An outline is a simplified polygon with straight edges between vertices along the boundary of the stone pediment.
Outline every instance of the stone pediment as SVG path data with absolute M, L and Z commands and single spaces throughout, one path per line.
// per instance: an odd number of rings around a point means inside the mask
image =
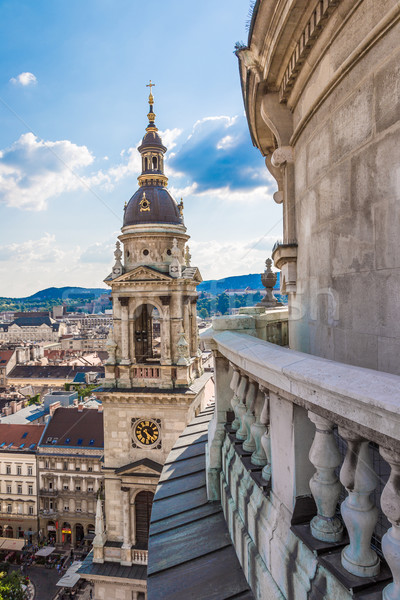
M 183 270 L 182 277 L 184 279 L 188 279 L 201 283 L 203 280 L 200 273 L 198 268 L 196 267 L 187 267 Z
M 118 283 L 122 283 L 144 281 L 166 281 L 170 282 L 171 278 L 168 274 L 162 273 L 156 270 L 146 266 L 140 266 L 128 272 L 121 275 L 113 280 L 113 284 Z
M 150 459 L 145 458 L 123 466 L 115 470 L 115 474 L 126 476 L 143 475 L 143 474 L 155 476 L 159 477 L 162 470 L 162 465 Z

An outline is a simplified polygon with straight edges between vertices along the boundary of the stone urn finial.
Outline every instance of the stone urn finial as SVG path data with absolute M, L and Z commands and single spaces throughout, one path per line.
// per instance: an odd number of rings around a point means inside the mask
M 268 257 L 265 262 L 266 267 L 265 271 L 261 275 L 261 281 L 266 290 L 266 295 L 257 306 L 262 306 L 267 308 L 271 308 L 279 306 L 282 306 L 282 303 L 278 302 L 273 293 L 273 289 L 276 283 L 277 279 L 276 273 L 272 271 L 272 267 L 273 261 Z

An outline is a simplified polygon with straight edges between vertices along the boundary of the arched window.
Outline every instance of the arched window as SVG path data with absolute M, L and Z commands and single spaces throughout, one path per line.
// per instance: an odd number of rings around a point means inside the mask
M 136 545 L 145 545 L 147 548 L 149 533 L 151 511 L 154 495 L 152 492 L 147 491 L 143 491 L 138 493 L 135 499 L 135 513 Z
M 153 305 L 145 304 L 137 308 L 135 312 L 135 357 L 138 363 L 149 362 L 159 362 L 161 355 L 161 341 L 160 330 L 161 326 L 159 312 Z
M 13 528 L 11 526 L 7 526 L 5 529 L 5 537 L 9 538 L 13 538 Z
M 158 163 L 157 158 L 156 156 L 153 156 L 152 160 L 153 166 L 153 170 L 157 170 L 158 167 L 157 166 Z

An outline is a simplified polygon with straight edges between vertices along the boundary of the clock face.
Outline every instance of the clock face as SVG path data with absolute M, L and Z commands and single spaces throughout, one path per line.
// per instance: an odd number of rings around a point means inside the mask
M 134 435 L 136 439 L 141 445 L 150 447 L 155 445 L 158 441 L 160 436 L 160 430 L 156 422 L 152 420 L 139 420 L 134 426 Z

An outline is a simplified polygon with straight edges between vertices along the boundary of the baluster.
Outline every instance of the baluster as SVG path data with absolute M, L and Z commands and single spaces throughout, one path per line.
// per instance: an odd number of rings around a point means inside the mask
M 400 484 L 400 457 L 397 452 L 380 447 L 380 455 L 390 464 L 391 470 L 390 476 L 383 490 L 381 497 L 381 506 L 382 510 L 392 525 L 382 539 L 382 550 L 386 560 L 391 570 L 394 581 L 384 588 L 382 595 L 383 600 L 400 600 Z
M 260 418 L 261 422 L 265 423 L 266 427 L 265 431 L 261 439 L 261 444 L 267 459 L 267 463 L 264 467 L 262 471 L 262 478 L 266 481 L 270 480 L 272 471 L 271 450 L 270 425 L 270 401 L 269 392 L 265 394 L 265 401 L 263 411 Z
M 230 386 L 233 392 L 233 396 L 231 401 L 231 405 L 233 410 L 235 414 L 235 418 L 231 425 L 233 430 L 237 430 L 239 427 L 239 423 L 236 417 L 236 407 L 239 401 L 237 394 L 240 378 L 240 372 L 231 362 L 230 364 L 233 370 L 233 373 L 231 381 Z
M 251 426 L 251 430 L 255 445 L 255 450 L 251 457 L 251 463 L 260 466 L 265 466 L 268 461 L 263 447 L 261 441 L 263 435 L 267 429 L 266 424 L 268 421 L 268 409 L 269 393 L 267 389 L 261 386 L 257 397 L 255 413 L 256 413 L 256 421 Z
M 253 452 L 255 449 L 254 441 L 252 440 L 250 428 L 255 419 L 253 412 L 255 399 L 257 390 L 257 386 L 254 382 L 250 382 L 246 396 L 246 405 L 247 409 L 241 420 L 241 428 L 237 431 L 236 436 L 239 439 L 244 440 L 243 449 L 248 452 Z
M 342 566 L 351 573 L 360 577 L 371 577 L 379 574 L 380 560 L 370 546 L 372 534 L 378 518 L 378 511 L 371 496 L 376 486 L 377 478 L 373 469 L 367 441 L 354 432 L 340 428 L 339 433 L 347 442 L 347 453 L 340 472 L 340 480 L 348 492 L 348 496 L 341 505 L 341 512 L 349 535 L 350 543 L 342 552 Z
M 310 488 L 317 507 L 317 515 L 312 519 L 310 526 L 312 534 L 316 539 L 327 542 L 336 542 L 341 540 L 343 533 L 343 527 L 339 518 L 335 516 L 336 508 L 341 491 L 341 485 L 336 475 L 335 470 L 341 462 L 341 457 L 333 433 L 333 423 L 326 419 L 310 411 L 307 416 L 316 426 L 315 436 L 309 454 L 309 459 L 317 471 L 310 480 Z
M 238 401 L 235 408 L 235 414 L 236 416 L 235 421 L 237 424 L 236 430 L 238 431 L 241 426 L 241 421 L 242 417 L 246 411 L 245 405 L 243 401 L 246 395 L 246 391 L 248 380 L 246 376 L 241 376 L 239 384 L 237 391 L 237 395 Z M 234 428 L 232 424 L 232 428 Z

